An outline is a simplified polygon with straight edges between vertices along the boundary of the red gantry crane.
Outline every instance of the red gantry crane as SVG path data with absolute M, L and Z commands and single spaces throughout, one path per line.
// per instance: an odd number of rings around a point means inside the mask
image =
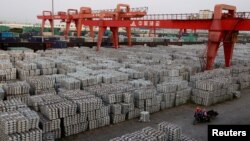
M 71 15 L 71 19 L 77 22 L 77 27 L 78 37 L 83 25 L 92 27 L 95 26 L 99 28 L 97 47 L 97 51 L 100 49 L 104 31 L 109 27 L 113 33 L 114 48 L 118 48 L 119 44 L 118 43 L 118 30 L 121 26 L 127 28 L 128 44 L 131 45 L 131 28 L 145 28 L 154 29 L 158 28 L 179 29 L 183 30 L 190 29 L 195 31 L 198 30 L 207 30 L 209 31 L 207 48 L 205 56 L 204 55 L 206 68 L 208 70 L 213 69 L 213 66 L 216 55 L 221 43 L 223 43 L 225 60 L 225 66 L 228 67 L 230 66 L 233 53 L 234 44 L 236 42 L 239 31 L 250 31 L 250 12 L 236 12 L 236 8 L 237 7 L 223 4 L 216 5 L 214 9 L 213 16 L 209 18 L 204 19 L 199 18 L 198 14 L 194 13 L 190 14 L 161 14 L 147 15 L 147 9 L 132 9 L 129 5 L 123 4 L 118 4 L 115 10 L 109 10 L 91 11 L 91 9 L 85 8 L 81 8 L 80 13 L 76 13 Z M 38 16 L 38 18 L 43 20 L 43 27 L 45 23 L 44 20 L 52 20 L 51 16 L 44 16 L 44 13 L 43 16 Z M 61 14 L 57 14 L 54 19 L 58 19 L 56 17 Z M 64 16 L 61 17 L 63 20 Z M 68 18 L 70 16 L 65 16 Z

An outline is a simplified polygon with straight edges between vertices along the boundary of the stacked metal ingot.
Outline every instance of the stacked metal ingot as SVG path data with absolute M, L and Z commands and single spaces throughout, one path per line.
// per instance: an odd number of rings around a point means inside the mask
M 17 74 L 16 69 L 9 60 L 1 60 L 0 65 L 0 82 L 7 82 L 5 81 L 15 80 L 17 78 Z
M 109 140 L 111 141 L 131 141 L 138 140 L 153 141 L 190 141 L 196 141 L 193 139 L 189 138 L 181 133 L 181 129 L 177 126 L 173 124 L 166 122 L 162 122 L 158 124 L 158 128 L 157 129 L 150 127 L 146 127 L 140 130 L 136 131 L 135 132 L 123 135 L 121 137 L 117 137 L 112 139 Z
M 62 80 L 61 83 L 61 87 L 67 90 L 80 90 L 81 83 L 80 82 L 80 81 L 74 78 L 66 78 Z
M 85 131 L 89 128 L 89 130 L 108 125 L 110 124 L 110 120 L 109 113 L 110 110 L 109 106 L 104 106 L 101 99 L 93 95 L 88 92 L 80 90 L 71 90 L 69 91 L 63 91 L 59 93 L 60 96 L 66 99 L 75 103 L 76 103 L 77 107 L 77 113 L 74 115 L 67 117 L 63 118 L 62 123 L 63 121 L 63 133 L 67 136 L 79 133 Z
M 27 105 L 24 103 L 19 99 L 13 99 L 9 100 L 4 100 L 6 101 L 0 100 L 0 112 L 6 112 L 15 111 L 22 108 L 27 108 Z
M 176 125 L 175 125 L 171 123 L 166 122 L 162 122 L 158 124 L 158 130 L 162 131 L 163 132 L 167 135 L 168 140 L 173 141 L 179 141 L 181 140 L 181 136 L 182 132 L 181 133 L 181 128 Z
M 18 78 L 22 80 L 28 79 L 27 78 L 27 77 L 34 76 L 39 76 L 40 74 L 40 69 L 37 68 L 37 64 L 32 62 L 33 61 L 17 61 L 16 64 L 16 66 L 18 74 Z
M 157 92 L 154 87 L 144 88 L 143 87 L 139 89 L 134 91 L 135 101 L 135 107 L 139 108 L 141 112 L 142 111 L 149 111 L 149 113 L 153 113 L 159 111 L 160 109 L 160 102 L 162 101 L 157 101 L 157 97 L 156 94 Z
M 248 66 L 236 66 L 232 68 L 233 83 L 236 85 L 238 85 L 238 89 L 236 90 L 240 90 L 250 87 L 250 67 Z
M 143 111 L 140 113 L 140 117 L 139 121 L 144 122 L 150 122 L 150 113 L 147 111 Z
M 23 51 L 21 50 L 10 50 L 12 51 L 8 51 L 8 53 L 10 57 L 10 61 L 14 64 L 18 61 L 21 61 L 23 58 Z
M 52 61 L 44 58 L 39 58 L 34 61 L 37 65 L 37 68 L 40 69 L 41 75 L 48 75 L 57 74 L 57 69 L 55 64 L 56 63 Z
M 179 106 L 179 105 L 187 103 L 190 99 L 191 93 L 191 88 L 188 87 L 188 83 L 189 82 L 181 80 L 183 81 L 164 82 L 160 84 L 157 85 L 157 90 L 160 96 L 161 94 L 162 96 L 161 109 L 170 108 L 175 106 Z
M 55 88 L 55 79 L 49 78 L 50 77 L 40 76 L 34 76 L 36 77 L 32 77 L 26 78 L 28 79 L 26 81 L 30 84 L 31 88 L 31 93 L 32 95 L 36 95 L 40 93 L 41 93 L 42 95 L 43 91 L 52 90 Z
M 231 88 L 234 88 L 233 81 L 231 74 L 229 69 L 216 69 L 214 70 L 208 71 L 202 74 L 198 74 L 190 77 L 192 81 L 191 81 L 193 89 L 192 88 L 192 93 L 191 100 L 196 103 L 202 105 L 207 106 L 221 102 L 228 100 L 231 100 L 233 97 L 233 91 L 236 91 Z
M 38 114 L 34 111 L 30 110 L 27 106 L 19 100 L 20 101 L 14 100 L 8 100 L 0 104 L 1 105 L 1 109 L 6 109 L 1 111 L 3 111 L 4 112 L 0 112 L 0 127 L 1 125 L 0 132 L 0 140 L 3 141 L 13 141 L 18 140 L 22 141 L 31 140 L 38 141 L 42 141 L 42 133 L 40 129 L 38 128 L 39 118 Z M 10 106 L 15 108 L 10 109 L 7 107 L 11 107 Z
M 25 81 L 19 81 L 21 82 L 9 83 L 4 85 L 3 88 L 5 92 L 5 96 L 7 100 L 10 99 L 19 99 L 23 102 L 27 104 L 28 102 L 29 97 L 30 95 L 29 93 L 30 89 L 30 85 Z
M 144 78 L 144 73 L 133 69 L 127 68 L 121 68 L 117 71 L 123 72 L 128 74 L 130 79 L 137 79 Z
M 61 120 L 59 119 L 50 120 L 46 117 L 41 114 L 39 114 L 40 120 L 40 127 L 42 130 L 43 136 L 45 136 L 45 138 L 49 138 L 46 136 L 50 136 L 50 139 L 53 140 L 60 138 L 61 138 L 61 128 L 60 126 Z
M 188 137 L 188 136 L 182 134 L 181 137 L 181 141 L 198 141 L 196 139 Z

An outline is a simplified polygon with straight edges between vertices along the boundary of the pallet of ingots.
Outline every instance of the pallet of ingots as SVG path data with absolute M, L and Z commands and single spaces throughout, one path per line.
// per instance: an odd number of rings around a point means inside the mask
M 50 136 L 49 138 L 53 139 L 54 140 L 60 138 L 61 138 L 61 126 L 60 128 L 61 121 L 60 119 L 50 120 L 41 114 L 39 112 L 40 121 L 39 125 L 42 131 L 44 138 L 48 138 L 48 136 Z
M 39 119 L 39 117 L 36 112 L 33 111 L 28 108 L 19 108 L 19 109 L 12 111 L 4 112 L 0 113 L 0 127 L 1 125 L 0 134 L 0 140 L 4 141 L 15 140 L 30 140 L 41 141 L 42 136 L 42 132 L 41 131 L 38 127 Z M 34 131 L 38 131 L 37 132 L 35 135 Z
M 187 88 L 176 92 L 176 94 L 175 99 L 176 97 L 175 102 L 175 106 L 180 106 L 178 105 L 186 104 L 191 98 L 191 89 L 192 91 L 191 87 L 189 87 Z
M 31 61 L 41 56 L 39 55 L 41 54 L 39 54 L 32 52 L 24 52 L 23 56 L 23 60 Z
M 34 76 L 36 77 L 31 77 L 27 78 L 26 82 L 27 81 L 30 84 L 31 88 L 31 94 L 36 95 L 37 95 L 37 92 L 38 94 L 40 90 L 41 91 L 50 89 L 54 89 L 55 85 L 55 81 L 54 79 L 43 76 Z
M 23 51 L 21 50 L 10 50 L 12 51 L 8 51 L 8 53 L 10 56 L 10 61 L 14 63 L 15 65 L 15 62 L 22 60 L 23 60 Z
M 4 81 L 15 80 L 16 78 L 16 74 L 17 76 L 16 72 L 16 68 L 13 67 L 12 63 L 8 60 L 1 60 L 0 65 L 0 81 L 6 82 Z
M 198 140 L 194 139 L 182 134 L 181 136 L 181 140 L 179 141 L 196 141 Z
M 76 114 L 77 109 L 77 105 L 74 103 L 70 101 L 65 100 L 65 101 L 58 103 L 51 104 L 47 105 L 41 106 L 40 111 L 41 109 L 41 113 L 51 120 L 55 119 L 62 118 Z
M 41 73 L 41 75 L 48 75 L 57 74 L 57 69 L 55 63 L 55 62 L 47 60 L 44 58 L 39 58 L 34 61 L 37 65 L 37 68 L 40 69 Z
M 40 69 L 37 69 L 37 67 L 36 63 L 25 61 L 17 61 L 16 64 L 17 71 L 18 73 L 18 77 L 22 80 L 26 79 L 28 77 L 32 76 L 36 76 L 40 75 Z
M 232 76 L 235 77 L 240 76 L 238 75 L 244 74 L 249 75 L 250 73 L 250 67 L 248 66 L 235 66 L 233 67 L 232 68 Z
M 26 81 L 20 81 L 22 82 L 9 83 L 4 85 L 3 88 L 5 92 L 5 95 L 6 99 L 14 99 L 12 98 L 21 99 L 24 103 L 28 103 L 29 94 L 30 86 Z
M 140 117 L 139 121 L 144 122 L 150 122 L 150 113 L 147 111 L 143 111 L 140 113 Z
M 153 83 L 151 81 L 143 79 L 136 79 L 138 80 L 133 80 L 128 82 L 133 85 L 135 88 L 146 87 L 152 87 L 153 85 Z
M 37 95 L 31 96 L 29 100 L 29 104 L 28 104 L 30 107 L 36 111 L 40 111 L 41 110 L 41 106 L 53 104 L 58 103 L 65 101 L 66 100 L 61 97 L 57 95 L 51 94 L 44 94 L 42 95 Z
M 130 91 L 133 91 L 134 89 L 134 88 L 131 84 L 124 82 L 126 83 L 121 82 L 120 83 L 108 84 L 104 84 L 88 87 L 86 87 L 87 92 L 88 91 L 92 94 L 96 95 L 96 96 L 100 97 L 105 94 L 112 93 L 120 92 L 122 93 Z
M 10 57 L 8 53 L 5 51 L 1 51 L 0 54 L 0 59 L 1 61 L 5 60 L 8 61 L 6 60 L 10 61 Z
M 27 105 L 24 103 L 19 99 L 13 99 L 9 100 L 4 100 L 6 101 L 0 100 L 0 112 L 6 112 L 15 111 L 22 108 L 27 108 Z
M 81 127 L 86 127 L 83 125 L 86 125 L 90 130 L 93 129 L 100 127 L 105 126 L 110 124 L 110 119 L 109 114 L 110 109 L 109 106 L 104 106 L 101 99 L 97 97 L 96 97 L 88 92 L 80 90 L 76 90 L 72 91 L 73 90 L 70 91 L 60 92 L 59 95 L 77 104 L 78 110 L 78 114 L 81 115 L 81 120 L 77 123 L 71 121 L 65 120 L 71 123 L 66 123 L 64 127 L 64 132 L 67 132 L 67 136 L 68 135 L 76 134 L 78 132 L 85 131 L 86 129 Z M 76 129 L 80 129 L 74 132 L 71 130 Z M 83 115 L 85 120 L 83 120 Z M 80 126 L 76 124 L 81 124 Z M 72 118 L 77 118 L 77 116 L 75 117 Z
M 55 74 L 51 75 L 47 75 L 46 77 L 54 79 L 55 83 L 55 85 L 56 89 L 60 87 L 61 85 L 61 81 L 64 79 L 69 78 L 69 76 L 62 74 Z
M 9 135 L 2 136 L 4 137 L 0 140 L 5 141 L 17 141 L 15 140 L 22 141 L 42 141 L 42 131 L 39 129 L 30 129 L 32 130 L 20 133 L 16 133 Z
M 153 88 L 142 88 L 137 90 L 136 89 L 134 93 L 135 97 L 135 107 L 140 108 L 141 111 L 149 111 L 151 113 L 156 112 L 160 110 L 160 101 L 157 100 L 159 100 L 156 95 L 156 89 L 152 87 Z
M 71 77 L 75 78 L 81 81 L 81 89 L 84 89 L 86 87 L 96 85 L 102 83 L 102 77 L 97 75 L 91 75 L 83 73 L 79 71 L 80 72 L 70 73 L 66 74 Z
M 250 68 L 245 66 L 235 66 L 237 67 L 233 67 L 232 72 L 233 79 L 233 83 L 238 84 L 239 84 L 239 89 L 241 90 L 246 88 L 250 86 Z
M 133 69 L 127 68 L 121 68 L 119 69 L 118 70 L 118 71 L 123 72 L 128 74 L 130 79 L 137 79 L 144 78 L 144 73 L 142 72 L 137 71 Z
M 80 89 L 81 84 L 80 81 L 74 78 L 66 78 L 62 80 L 61 83 L 61 87 L 68 90 L 75 90 Z
M 231 100 L 233 97 L 233 93 L 230 91 L 232 91 L 230 87 L 232 87 L 232 78 L 230 77 L 217 77 L 217 78 L 205 80 L 197 81 L 195 85 L 197 87 L 193 87 L 192 92 L 191 100 L 196 103 L 199 104 L 207 106 L 221 102 L 228 100 Z
M 66 64 L 63 60 L 61 63 L 57 63 L 56 65 L 58 69 L 58 73 L 61 74 L 73 73 L 76 72 L 76 65 L 74 63 L 70 63 L 66 62 Z
M 146 80 L 150 80 L 155 86 L 159 83 L 163 81 L 164 76 L 167 76 L 167 71 L 164 69 L 163 69 L 161 65 L 155 65 L 153 66 L 148 66 L 144 71 L 143 69 L 145 76 L 145 78 Z
M 238 77 L 238 82 L 240 90 L 250 87 L 250 74 L 248 75 L 243 74 Z
M 157 85 L 157 90 L 158 94 L 162 96 L 161 109 L 169 108 L 180 105 L 186 103 L 187 103 L 188 100 L 190 100 L 191 90 L 192 89 L 188 87 L 188 82 L 183 80 L 184 81 L 182 81 L 164 82 L 160 84 Z
M 181 139 L 181 135 L 182 133 L 181 128 L 176 125 L 175 125 L 171 123 L 166 122 L 162 122 L 158 124 L 158 130 L 162 131 L 163 132 L 167 135 L 168 140 L 173 141 L 180 141 Z
M 102 83 L 118 83 L 120 81 L 127 81 L 129 77 L 128 74 L 121 72 L 113 70 L 100 70 L 96 71 L 92 71 L 94 72 L 92 73 L 98 76 L 102 77 Z
M 147 140 L 154 141 L 167 141 L 167 135 L 163 132 L 158 130 L 151 127 L 146 127 L 141 130 L 137 131 L 136 131 L 132 133 L 123 135 L 121 137 L 117 137 L 109 140 L 112 141 L 123 141 L 132 140 L 130 141 L 138 140 L 142 140 L 149 141 Z
M 190 76 L 190 84 L 192 87 L 196 87 L 195 86 L 196 81 L 205 80 L 214 78 L 219 77 L 223 77 L 223 76 L 227 77 L 227 76 L 231 77 L 231 69 L 216 69 L 212 70 L 209 70 L 201 73 L 197 73 L 194 75 Z
M 114 124 L 124 121 L 125 121 L 125 116 L 127 115 L 123 114 L 122 113 L 122 106 L 119 104 L 113 104 L 110 106 L 111 110 L 111 122 Z
M 22 108 L 17 110 L 22 114 L 28 119 L 30 128 L 33 129 L 38 128 L 39 126 L 39 120 L 40 118 L 38 114 L 36 113 L 38 112 L 33 111 L 28 108 Z

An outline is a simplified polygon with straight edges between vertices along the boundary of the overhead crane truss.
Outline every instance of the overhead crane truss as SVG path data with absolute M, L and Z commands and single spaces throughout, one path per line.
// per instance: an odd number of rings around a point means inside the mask
M 147 15 L 147 8 L 140 8 L 132 9 L 129 5 L 125 4 L 118 4 L 116 9 L 109 10 L 105 10 L 93 11 L 88 7 L 82 7 L 78 13 L 77 10 L 69 10 L 67 14 L 64 12 L 59 12 L 53 18 L 51 12 L 49 16 L 44 14 L 49 12 L 48 11 L 44 11 L 42 16 L 38 16 L 38 19 L 42 19 L 42 32 L 43 32 L 45 21 L 48 20 L 53 28 L 53 24 L 52 20 L 59 20 L 66 21 L 66 32 L 65 36 L 67 37 L 70 23 L 74 22 L 77 30 L 77 34 L 79 37 L 83 26 L 90 26 L 90 32 L 92 37 L 94 37 L 93 31 L 93 27 L 95 26 L 99 27 L 98 39 L 97 46 L 97 52 L 101 46 L 103 34 L 109 26 L 113 34 L 113 39 L 114 47 L 118 48 L 119 44 L 118 43 L 118 28 L 125 27 L 127 32 L 128 41 L 128 45 L 131 46 L 131 28 L 150 28 L 148 29 L 164 28 L 186 30 L 186 29 L 199 30 L 209 30 L 208 43 L 207 50 L 205 55 L 206 69 L 213 69 L 214 60 L 216 56 L 220 43 L 223 43 L 224 48 L 225 64 L 226 68 L 230 66 L 233 53 L 234 44 L 236 42 L 239 31 L 250 31 L 250 12 L 236 12 L 236 8 L 237 7 L 223 4 L 216 5 L 214 9 L 214 13 L 212 18 L 208 19 L 199 19 L 198 14 L 194 13 L 188 14 L 161 14 Z M 226 13 L 223 11 L 227 11 Z

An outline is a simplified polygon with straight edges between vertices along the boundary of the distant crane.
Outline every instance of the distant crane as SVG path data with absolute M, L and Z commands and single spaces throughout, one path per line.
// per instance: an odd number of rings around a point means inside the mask
M 118 4 L 116 9 L 106 10 L 93 11 L 89 8 L 81 8 L 79 13 L 75 12 L 76 13 L 70 14 L 58 13 L 58 15 L 54 15 L 55 20 L 59 19 L 63 20 L 67 20 L 69 22 L 74 21 L 77 26 L 77 32 L 79 37 L 82 29 L 82 25 L 91 27 L 95 26 L 99 27 L 98 39 L 97 46 L 97 52 L 101 46 L 103 34 L 109 26 L 113 34 L 113 39 L 114 47 L 117 48 L 119 47 L 118 29 L 121 27 L 125 27 L 127 31 L 128 41 L 128 45 L 131 46 L 131 28 L 147 28 L 152 29 L 161 28 L 176 29 L 180 29 L 203 30 L 207 30 L 209 31 L 207 48 L 204 53 L 201 57 L 203 63 L 204 69 L 208 70 L 213 69 L 213 66 L 216 55 L 221 43 L 223 43 L 225 60 L 225 66 L 228 67 L 230 66 L 233 53 L 234 44 L 236 42 L 239 31 L 250 31 L 250 12 L 236 12 L 236 8 L 237 7 L 223 4 L 216 5 L 214 9 L 213 17 L 201 18 L 197 17 L 198 13 L 184 14 L 159 14 L 147 15 L 147 8 L 130 8 L 130 6 L 126 4 Z M 38 16 L 38 19 L 42 19 L 42 31 L 44 28 L 45 20 L 49 20 L 51 25 L 52 16 L 41 15 L 43 16 Z M 227 11 L 227 14 L 222 12 Z

